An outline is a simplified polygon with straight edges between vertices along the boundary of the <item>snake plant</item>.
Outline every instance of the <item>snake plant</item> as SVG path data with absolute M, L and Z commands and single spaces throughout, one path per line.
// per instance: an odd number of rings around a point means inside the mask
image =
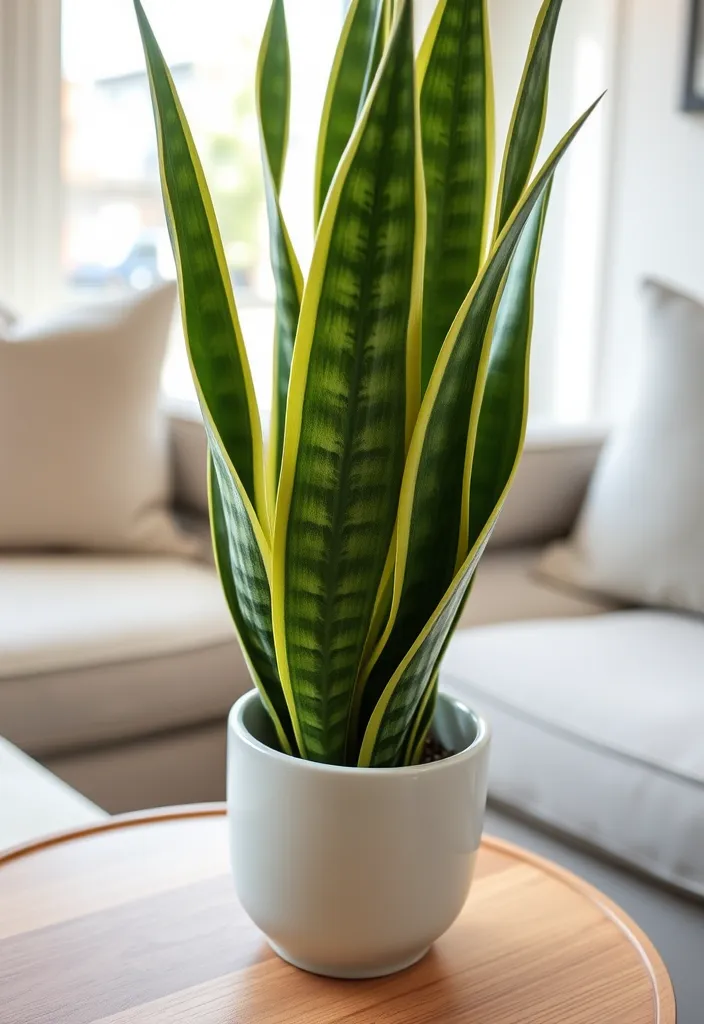
M 550 59 L 561 0 L 545 0 L 539 13 L 514 109 L 496 190 L 493 186 L 494 146 L 493 86 L 486 0 L 440 0 L 416 58 L 410 0 L 351 0 L 334 59 L 320 125 L 314 186 L 315 242 L 310 268 L 304 279 L 279 203 L 289 123 L 290 67 L 284 0 L 272 1 L 257 65 L 256 92 L 273 271 L 277 288 L 273 404 L 266 454 L 249 367 L 226 261 L 205 177 L 174 84 L 139 0 L 134 0 L 147 63 L 158 140 L 163 196 L 178 271 L 186 344 L 209 443 L 209 498 L 216 565 L 245 657 L 284 752 L 320 762 L 377 768 L 417 761 L 433 715 L 439 664 L 516 470 L 524 440 L 535 276 L 550 190 L 556 168 L 593 107 L 573 125 L 541 168 L 534 174 L 546 113 Z

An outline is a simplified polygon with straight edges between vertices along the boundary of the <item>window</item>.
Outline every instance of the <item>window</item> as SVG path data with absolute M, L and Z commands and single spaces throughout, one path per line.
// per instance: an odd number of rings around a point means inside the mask
M 61 258 L 64 295 L 77 300 L 144 289 L 176 275 L 162 208 L 155 137 L 147 77 L 132 5 L 122 0 L 62 0 L 62 171 L 64 199 Z M 268 240 L 254 99 L 255 65 L 269 4 L 259 0 L 145 0 L 147 12 L 169 64 L 193 131 L 213 196 L 261 408 L 270 406 L 274 287 L 269 266 Z M 288 226 L 303 267 L 309 260 L 313 240 L 312 185 L 317 130 L 327 77 L 343 15 L 343 0 L 287 0 L 292 67 L 291 127 L 283 201 Z M 178 398 L 194 394 L 181 335 L 177 325 L 165 370 L 164 388 Z M 314 23 L 317 60 L 309 60 L 310 28 Z
M 138 289 L 175 274 L 162 213 L 153 124 L 141 47 L 130 0 L 0 0 L 0 124 L 5 156 L 0 169 L 0 302 L 36 314 L 68 297 L 75 301 Z M 268 239 L 259 163 L 259 137 L 254 111 L 254 70 L 269 0 L 143 0 L 179 87 L 214 194 L 259 400 L 264 411 L 270 406 L 274 290 L 269 268 Z M 607 263 L 614 97 L 603 105 L 558 173 L 543 246 L 534 331 L 531 417 L 550 421 L 594 418 L 604 383 L 600 348 Z M 312 189 L 315 146 L 324 91 L 347 0 L 286 0 L 292 60 L 292 113 L 283 207 L 300 262 L 305 270 L 312 250 Z M 565 7 L 555 49 L 545 147 L 555 143 L 576 113 L 606 84 L 613 85 L 618 21 L 608 0 Z M 540 0 L 492 0 L 490 7 L 497 86 L 498 153 Z M 177 397 L 193 395 L 180 326 L 176 323 L 164 381 L 166 390 Z M 435 0 L 413 0 L 420 35 Z

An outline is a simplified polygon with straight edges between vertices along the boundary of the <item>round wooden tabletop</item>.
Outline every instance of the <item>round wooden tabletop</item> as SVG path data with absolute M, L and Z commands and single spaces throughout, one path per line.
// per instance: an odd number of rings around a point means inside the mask
M 675 1024 L 674 996 L 664 964 L 645 935 L 608 899 L 570 874 L 513 846 L 488 838 L 483 841 L 471 894 L 459 920 L 418 965 L 400 974 L 376 981 L 340 982 L 305 974 L 278 959 L 238 905 L 229 874 L 226 819 L 222 808 L 213 806 L 161 812 L 115 819 L 97 827 L 41 842 L 0 857 L 0 1023 L 5 1024 L 177 1024 L 326 1024 L 344 1021 L 350 1024 L 460 1024 Z

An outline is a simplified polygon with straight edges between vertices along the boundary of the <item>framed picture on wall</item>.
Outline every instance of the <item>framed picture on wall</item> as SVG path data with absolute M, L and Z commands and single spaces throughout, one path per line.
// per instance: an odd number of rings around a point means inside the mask
M 689 0 L 690 6 L 687 48 L 687 61 L 683 100 L 682 106 L 685 111 L 697 111 L 704 112 L 704 0 Z

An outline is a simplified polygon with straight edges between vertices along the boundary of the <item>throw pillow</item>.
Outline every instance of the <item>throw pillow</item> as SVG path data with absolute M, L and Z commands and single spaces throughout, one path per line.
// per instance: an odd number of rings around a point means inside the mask
M 540 572 L 558 580 L 640 604 L 660 605 L 704 613 L 704 305 L 656 281 L 645 283 L 648 331 L 643 371 L 634 411 L 628 421 L 615 430 L 601 457 L 572 540 L 549 549 L 540 565 Z
M 174 309 L 175 287 L 168 285 L 126 302 L 97 303 L 44 320 L 0 328 L 0 549 L 73 549 L 190 555 L 193 543 L 179 531 L 168 510 L 171 488 L 167 424 L 159 409 L 160 375 Z

